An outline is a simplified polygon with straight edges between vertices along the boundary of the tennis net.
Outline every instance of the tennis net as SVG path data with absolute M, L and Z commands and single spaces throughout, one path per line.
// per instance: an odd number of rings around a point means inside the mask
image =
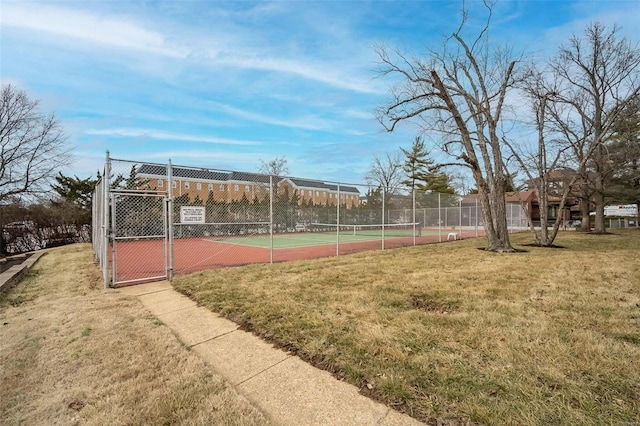
M 404 223 L 382 224 L 343 224 L 311 223 L 308 227 L 309 232 L 331 233 L 343 235 L 370 236 L 370 237 L 385 238 L 418 237 L 421 236 L 421 227 L 420 223 Z

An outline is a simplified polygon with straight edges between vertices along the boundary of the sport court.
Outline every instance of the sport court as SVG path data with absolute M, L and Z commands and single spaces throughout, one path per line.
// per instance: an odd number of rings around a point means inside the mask
M 456 234 L 456 239 L 476 237 L 477 231 L 472 229 L 444 230 L 423 228 L 414 233 L 407 230 L 385 230 L 385 235 L 383 240 L 381 230 L 355 230 L 346 228 L 336 232 L 297 232 L 273 234 L 253 234 L 241 236 L 210 236 L 183 238 L 175 238 L 173 245 L 173 256 L 174 274 L 185 274 L 210 269 L 261 263 L 280 262 L 296 260 L 303 260 L 349 254 L 363 251 L 395 248 L 416 245 L 445 242 L 452 232 Z M 167 267 L 168 249 L 164 239 L 143 239 L 135 241 L 116 241 L 117 251 L 110 247 L 110 252 L 117 253 L 117 269 L 114 273 L 119 281 L 125 282 L 151 279 L 164 276 Z

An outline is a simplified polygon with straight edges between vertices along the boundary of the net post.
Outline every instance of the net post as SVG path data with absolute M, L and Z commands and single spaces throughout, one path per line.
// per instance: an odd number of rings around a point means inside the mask
M 166 204 L 167 212 L 166 216 L 167 220 L 167 227 L 168 253 L 167 278 L 171 281 L 173 277 L 174 267 L 174 209 L 173 204 L 174 200 L 173 195 L 173 168 L 171 160 L 169 158 L 167 166 L 167 187 L 168 199 Z

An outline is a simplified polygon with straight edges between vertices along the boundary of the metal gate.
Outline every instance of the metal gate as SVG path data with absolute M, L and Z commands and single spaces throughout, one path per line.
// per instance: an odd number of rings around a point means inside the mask
M 110 197 L 111 212 L 110 216 L 111 222 L 110 244 L 111 248 L 112 286 L 118 286 L 146 281 L 169 279 L 169 240 L 167 214 L 168 198 L 165 193 L 142 193 L 134 191 L 113 191 Z

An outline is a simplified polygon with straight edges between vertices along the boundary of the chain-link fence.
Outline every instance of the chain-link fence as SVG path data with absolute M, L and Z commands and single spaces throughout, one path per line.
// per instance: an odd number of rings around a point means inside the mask
M 300 178 L 132 161 L 107 158 L 102 180 L 95 190 L 93 212 L 94 251 L 104 273 L 105 284 L 114 286 L 159 279 L 170 279 L 173 275 L 220 267 L 253 263 L 265 263 L 339 255 L 360 251 L 430 243 L 483 235 L 482 216 L 476 199 L 471 201 L 452 194 L 421 193 L 401 188 L 386 188 Z M 514 226 L 526 226 L 526 216 L 518 204 L 509 208 L 509 223 Z

